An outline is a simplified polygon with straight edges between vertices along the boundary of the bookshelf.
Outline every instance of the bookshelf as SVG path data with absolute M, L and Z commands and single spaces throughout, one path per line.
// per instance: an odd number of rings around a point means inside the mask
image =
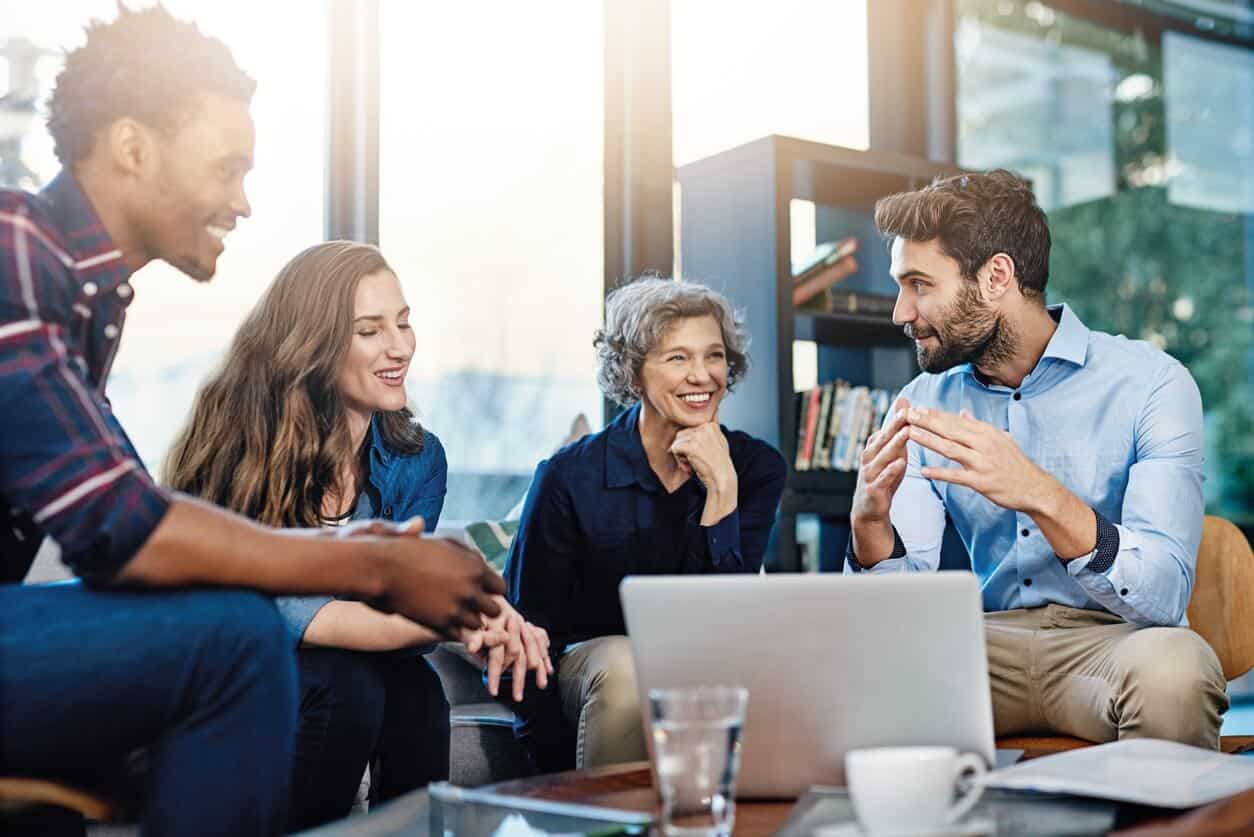
M 777 523 L 773 554 L 766 557 L 769 570 L 796 571 L 802 569 L 797 540 L 797 515 L 818 515 L 827 525 L 846 525 L 857 475 L 839 471 L 792 471 L 796 450 L 794 342 L 811 341 L 817 345 L 817 380 L 843 379 L 888 389 L 902 386 L 914 373 L 913 352 L 908 340 L 889 317 L 794 310 L 791 297 L 794 200 L 813 203 L 817 241 L 851 233 L 859 238 L 859 272 L 840 284 L 840 289 L 890 294 L 896 291 L 888 274 L 888 254 L 873 227 L 874 202 L 884 195 L 921 187 L 936 177 L 959 172 L 951 165 L 888 152 L 860 151 L 772 135 L 681 167 L 676 172 L 680 193 L 680 257 L 684 279 L 704 282 L 728 295 L 745 313 L 751 338 L 752 369 L 720 409 L 723 423 L 767 440 L 781 451 L 791 467 Z

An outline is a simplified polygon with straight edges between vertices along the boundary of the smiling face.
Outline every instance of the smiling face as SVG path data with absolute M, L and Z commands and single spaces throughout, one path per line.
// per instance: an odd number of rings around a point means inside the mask
M 715 417 L 726 390 L 728 363 L 721 329 L 715 317 L 709 315 L 677 319 L 665 332 L 655 348 L 646 356 L 640 371 L 640 385 L 643 408 L 680 427 L 695 427 L 710 421 Z
M 397 277 L 388 269 L 364 276 L 358 283 L 355 296 L 353 334 L 349 349 L 337 379 L 338 388 L 346 409 L 368 417 L 371 413 L 399 411 L 407 405 L 404 382 L 415 347 L 415 337 L 409 322 L 409 308 L 406 303 Z
M 216 271 L 217 261 L 224 248 L 223 238 L 235 227 L 237 220 L 252 214 L 242 183 L 253 163 L 254 129 L 246 101 L 206 93 L 198 99 L 198 105 L 170 137 L 154 131 L 152 163 L 145 167 L 135 203 L 140 243 L 148 257 L 162 259 L 198 281 L 208 281 Z
M 938 373 L 963 363 L 979 364 L 989 347 L 996 341 L 1001 320 L 997 310 L 983 301 L 977 281 L 962 277 L 957 261 L 946 255 L 937 240 L 922 242 L 911 241 L 898 237 L 893 241 L 891 272 L 899 287 L 893 318 L 914 341 L 919 365 L 925 372 Z

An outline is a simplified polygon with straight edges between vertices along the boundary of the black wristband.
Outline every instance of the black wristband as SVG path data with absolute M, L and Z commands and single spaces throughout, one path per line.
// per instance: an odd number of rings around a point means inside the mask
M 1120 547 L 1120 538 L 1118 528 L 1094 509 L 1097 527 L 1097 537 L 1095 550 L 1087 568 L 1091 571 L 1098 573 L 1105 573 L 1113 566 Z
M 894 525 L 893 530 L 894 546 L 892 551 L 887 560 L 896 559 L 905 557 L 907 553 L 907 549 Z M 851 535 L 847 546 L 846 557 L 846 561 L 856 573 L 868 569 L 858 562 L 853 547 L 853 539 Z

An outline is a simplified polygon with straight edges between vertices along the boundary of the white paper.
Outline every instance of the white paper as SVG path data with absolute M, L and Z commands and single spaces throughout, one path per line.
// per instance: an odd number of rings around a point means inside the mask
M 1176 743 L 1151 739 L 1135 739 L 1089 747 L 1035 759 L 1010 767 L 990 772 L 978 781 L 987 787 L 1069 794 L 1169 808 L 1189 808 L 1219 800 L 1254 788 L 1254 758 L 1228 755 Z

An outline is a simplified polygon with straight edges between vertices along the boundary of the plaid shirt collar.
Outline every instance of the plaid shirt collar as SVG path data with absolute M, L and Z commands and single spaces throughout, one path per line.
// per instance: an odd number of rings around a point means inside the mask
M 98 290 L 107 293 L 113 291 L 129 278 L 131 272 L 126 265 L 121 252 L 113 242 L 92 205 L 69 171 L 63 169 L 42 192 L 41 197 L 48 203 L 50 216 L 57 228 L 73 260 L 73 270 L 81 283 L 93 282 Z

